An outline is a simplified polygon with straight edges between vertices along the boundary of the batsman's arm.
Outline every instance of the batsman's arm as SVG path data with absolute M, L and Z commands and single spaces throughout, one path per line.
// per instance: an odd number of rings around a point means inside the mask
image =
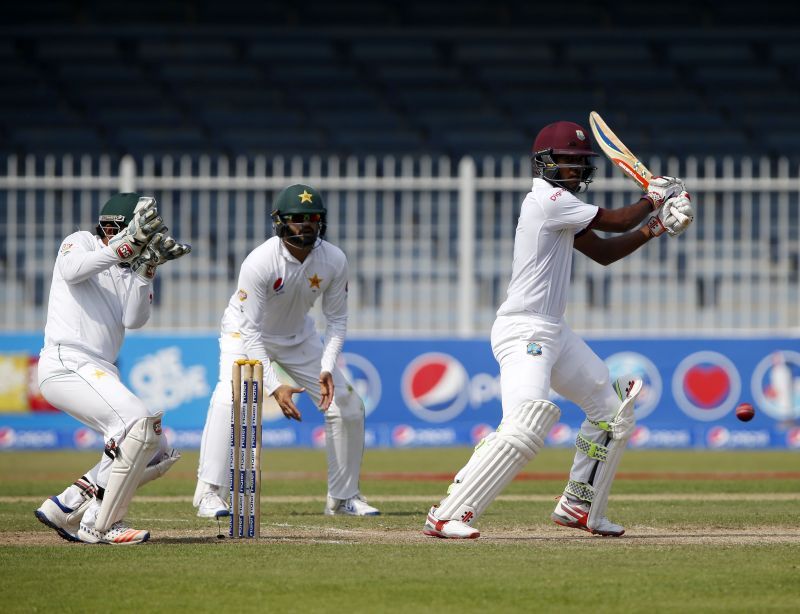
M 650 240 L 652 236 L 647 227 L 646 225 L 639 229 L 609 238 L 603 238 L 596 234 L 593 230 L 589 230 L 574 239 L 574 248 L 598 263 L 606 266 L 621 259 L 635 251 Z
M 588 227 L 590 229 L 617 233 L 626 232 L 635 228 L 652 212 L 652 204 L 650 200 L 643 196 L 634 204 L 618 209 L 599 209 L 597 214 Z

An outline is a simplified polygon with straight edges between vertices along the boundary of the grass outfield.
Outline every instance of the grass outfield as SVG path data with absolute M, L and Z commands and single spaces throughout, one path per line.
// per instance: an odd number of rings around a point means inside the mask
M 553 525 L 549 520 L 555 497 L 562 490 L 572 455 L 568 450 L 546 449 L 478 521 L 483 536 L 478 540 L 452 541 L 427 538 L 420 533 L 427 509 L 445 492 L 449 478 L 470 455 L 467 449 L 367 451 L 361 490 L 384 512 L 377 518 L 326 517 L 321 514 L 325 492 L 325 459 L 322 451 L 265 450 L 260 541 L 219 539 L 217 522 L 196 518 L 191 503 L 197 454 L 189 451 L 166 477 L 142 488 L 127 516 L 135 527 L 151 529 L 151 542 L 127 548 L 66 543 L 34 518 L 33 512 L 47 495 L 58 493 L 98 457 L 84 452 L 0 452 L 0 592 L 4 597 L 2 611 L 121 612 L 164 611 L 213 612 L 256 611 L 293 612 L 447 612 L 484 611 L 590 612 L 796 611 L 800 598 L 800 456 L 795 452 L 631 451 L 625 456 L 611 498 L 608 515 L 628 528 L 624 538 L 603 538 Z

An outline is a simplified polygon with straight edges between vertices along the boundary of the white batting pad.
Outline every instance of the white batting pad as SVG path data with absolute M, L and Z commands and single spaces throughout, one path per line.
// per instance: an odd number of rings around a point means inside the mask
M 502 421 L 496 433 L 477 446 L 460 483 L 453 485 L 448 496 L 444 499 L 434 515 L 440 520 L 459 520 L 471 525 L 485 510 L 488 506 L 538 452 L 544 445 L 545 438 L 560 415 L 560 411 L 556 405 L 546 400 L 537 400 L 524 403 Z
M 138 487 L 147 465 L 160 446 L 162 412 L 153 416 L 139 419 L 132 427 L 117 449 L 117 454 L 112 464 L 110 475 L 101 506 L 95 524 L 95 530 L 104 533 L 116 522 L 124 518 L 133 495 Z

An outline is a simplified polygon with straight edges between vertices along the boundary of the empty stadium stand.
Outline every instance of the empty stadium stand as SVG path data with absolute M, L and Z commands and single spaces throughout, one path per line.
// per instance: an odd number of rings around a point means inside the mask
M 491 3 L 467 0 L 455 4 L 441 0 L 374 3 L 356 1 L 303 3 L 205 0 L 119 3 L 90 0 L 69 3 L 44 0 L 5 6 L 0 41 L 0 155 L 29 153 L 196 154 L 378 154 L 521 155 L 542 125 L 561 118 L 585 123 L 589 110 L 598 109 L 639 155 L 762 156 L 800 158 L 800 43 L 797 38 L 800 4 L 778 2 L 756 12 L 744 1 L 704 0 L 691 5 L 658 0 L 649 4 L 645 22 L 618 3 L 577 0 L 557 10 L 514 0 Z

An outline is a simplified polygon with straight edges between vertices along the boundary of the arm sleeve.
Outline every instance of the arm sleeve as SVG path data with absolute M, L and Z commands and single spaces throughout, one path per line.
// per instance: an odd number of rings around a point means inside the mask
M 571 228 L 576 233 L 584 229 L 594 220 L 598 213 L 599 207 L 595 205 L 585 203 L 572 194 L 565 190 L 558 193 L 553 206 L 548 206 L 548 217 L 556 228 Z
M 321 369 L 332 373 L 338 357 L 343 347 L 347 329 L 347 300 L 348 278 L 348 264 L 345 258 L 341 271 L 331 283 L 326 290 L 323 297 L 322 310 L 326 320 L 325 343 L 321 363 Z
M 128 329 L 136 329 L 140 328 L 146 324 L 150 317 L 152 308 L 153 290 L 153 286 L 152 281 L 146 281 L 136 274 L 131 274 L 131 285 L 128 296 L 123 317 L 123 326 Z
M 107 247 L 97 250 L 90 250 L 81 238 L 75 235 L 71 235 L 65 239 L 61 246 L 56 264 L 63 279 L 69 284 L 76 284 L 84 281 L 118 263 L 118 259 L 112 250 Z
M 243 263 L 241 268 L 238 282 L 241 318 L 240 319 L 240 331 L 248 358 L 261 361 L 264 368 L 264 388 L 267 395 L 271 395 L 281 384 L 272 366 L 263 343 L 261 325 L 263 321 L 266 298 L 265 294 L 266 284 L 248 258 Z

